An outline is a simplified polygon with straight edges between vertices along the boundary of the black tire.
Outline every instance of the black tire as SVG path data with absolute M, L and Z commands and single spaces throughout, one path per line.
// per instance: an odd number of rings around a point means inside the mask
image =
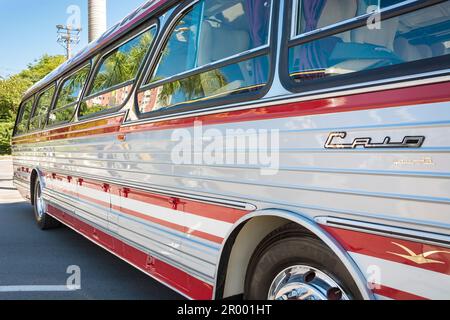
M 295 224 L 290 223 L 276 230 L 267 236 L 258 247 L 251 259 L 247 273 L 245 286 L 244 299 L 249 300 L 267 300 L 272 283 L 277 276 L 285 269 L 295 265 L 306 265 L 319 270 L 331 278 L 346 292 L 350 299 L 357 300 L 362 300 L 363 298 L 350 274 L 336 255 L 322 242 L 310 234 L 301 229 Z
M 41 187 L 40 182 L 38 178 L 37 177 L 34 186 L 34 200 L 33 198 L 34 207 L 33 205 L 35 219 L 38 226 L 41 230 L 48 230 L 60 227 L 61 226 L 60 222 L 55 219 L 43 211 L 39 213 L 38 203 L 38 199 L 41 194 Z

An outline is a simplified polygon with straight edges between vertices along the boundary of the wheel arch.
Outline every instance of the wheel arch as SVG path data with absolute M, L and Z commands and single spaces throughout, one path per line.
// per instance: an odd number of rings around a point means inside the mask
M 270 209 L 266 210 L 256 211 L 240 219 L 233 227 L 226 238 L 220 254 L 220 262 L 216 272 L 214 297 L 217 299 L 222 299 L 241 295 L 244 291 L 244 287 L 245 279 L 250 260 L 254 252 L 263 239 L 273 231 L 288 223 L 294 223 L 326 244 L 337 256 L 351 275 L 364 299 L 374 299 L 373 293 L 369 289 L 363 273 L 340 244 L 314 221 L 298 213 L 284 210 Z
M 41 186 L 42 186 L 46 185 L 43 183 L 45 183 L 42 177 L 42 171 L 37 168 L 33 168 L 30 178 L 30 192 L 31 204 L 34 205 L 34 196 L 35 190 L 34 186 L 37 178 L 38 179 L 39 179 Z

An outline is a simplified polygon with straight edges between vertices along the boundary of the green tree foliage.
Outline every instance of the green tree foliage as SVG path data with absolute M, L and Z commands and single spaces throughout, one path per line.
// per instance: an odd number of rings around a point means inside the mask
M 24 93 L 31 86 L 43 78 L 49 73 L 60 65 L 65 60 L 64 56 L 53 56 L 45 55 L 33 63 L 32 63 L 23 71 L 4 80 L 0 80 L 0 154 L 7 154 L 11 152 L 10 144 L 11 138 L 11 134 L 13 129 L 18 108 Z
M 14 122 L 0 122 L 0 155 L 10 154 L 11 152 L 11 143 L 10 145 L 12 132 L 14 126 Z
M 24 79 L 28 79 L 30 82 L 35 83 L 42 79 L 52 71 L 55 69 L 65 61 L 65 57 L 60 55 L 55 56 L 45 55 L 38 60 L 33 63 L 28 65 L 28 68 L 20 73 L 19 76 Z

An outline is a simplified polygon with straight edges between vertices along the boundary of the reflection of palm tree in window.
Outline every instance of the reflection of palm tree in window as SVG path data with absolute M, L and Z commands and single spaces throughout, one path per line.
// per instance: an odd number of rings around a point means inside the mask
M 183 97 L 183 102 L 202 98 L 207 96 L 208 92 L 214 92 L 219 90 L 228 84 L 228 81 L 219 69 L 215 69 L 201 74 L 194 75 L 184 79 L 164 84 L 161 91 L 158 96 L 159 104 L 164 107 L 169 106 L 174 104 L 174 101 L 171 101 L 174 96 L 181 93 Z
M 79 96 L 84 85 L 87 79 L 90 69 L 90 64 L 89 64 L 68 79 L 63 86 L 59 95 L 57 103 L 55 107 L 56 109 L 69 105 L 67 104 L 75 103 L 80 98 Z
M 135 78 L 139 68 L 154 38 L 154 30 L 147 32 L 125 44 L 117 49 L 104 60 L 96 77 L 91 91 L 91 95 L 105 90 L 112 87 L 132 80 Z

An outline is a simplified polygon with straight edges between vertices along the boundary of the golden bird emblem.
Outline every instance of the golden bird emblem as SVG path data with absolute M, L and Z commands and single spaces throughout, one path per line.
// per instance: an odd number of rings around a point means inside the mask
M 438 251 L 440 250 L 426 252 L 421 254 L 417 254 L 410 249 L 405 246 L 395 242 L 391 242 L 393 244 L 404 250 L 407 254 L 403 254 L 392 252 L 387 252 L 387 253 L 404 258 L 415 263 L 420 265 L 427 264 L 444 264 L 446 263 L 441 261 L 430 259 L 429 258 L 430 256 L 441 253 L 442 254 L 450 254 L 450 251 Z

